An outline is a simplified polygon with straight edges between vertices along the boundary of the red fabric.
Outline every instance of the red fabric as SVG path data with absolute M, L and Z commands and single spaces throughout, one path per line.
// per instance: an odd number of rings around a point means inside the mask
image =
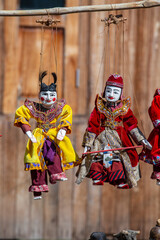
M 154 97 L 158 95 L 160 95 L 160 89 L 156 89 L 154 96 Z
M 106 85 L 108 85 L 118 87 L 123 88 L 123 79 L 120 75 L 116 74 L 112 74 L 112 76 L 111 74 L 106 83 Z
M 151 179 L 156 179 L 160 180 L 160 165 L 158 166 L 154 165 L 153 168 L 153 172 L 151 176 Z
M 103 182 L 108 182 L 113 185 L 117 185 L 125 181 L 125 175 L 122 163 L 120 162 L 113 161 L 112 165 L 108 168 L 105 168 L 103 165 L 103 161 L 99 161 L 101 162 L 92 163 L 88 177 L 93 179 L 94 180 L 99 180 Z
M 160 129 L 156 128 L 154 128 L 150 134 L 148 140 L 152 146 L 152 150 L 151 151 L 147 150 L 145 151 L 148 153 L 153 157 L 160 156 Z
M 137 127 L 137 120 L 133 114 L 133 113 L 130 108 L 128 111 L 125 115 L 117 117 L 115 120 L 120 123 L 121 121 L 123 124 L 123 128 L 122 126 L 118 126 L 116 129 L 116 130 L 118 133 L 122 142 L 122 147 L 126 147 L 133 146 L 133 145 L 128 135 L 129 131 L 133 130 L 132 129 Z M 105 119 L 106 121 L 106 116 L 104 114 L 100 114 L 100 112 L 95 107 L 93 111 L 90 116 L 88 124 L 88 128 L 86 130 L 90 132 L 95 133 L 97 137 L 103 130 L 104 132 L 105 127 L 100 126 L 100 120 L 102 123 Z M 138 161 L 138 155 L 135 149 L 130 149 L 132 150 L 127 150 L 132 166 L 134 167 L 137 165 Z
M 25 124 L 19 123 L 19 125 L 24 133 L 26 133 L 26 132 L 31 130 L 31 127 L 29 125 Z
M 100 185 L 100 186 L 104 185 L 104 182 L 100 180 L 101 181 L 95 182 L 93 182 L 93 185 Z
M 156 95 L 153 100 L 150 108 L 149 109 L 149 115 L 152 121 L 153 123 L 154 121 L 159 119 L 160 121 L 160 95 Z
M 146 162 L 151 164 L 158 165 L 160 164 L 160 130 L 159 126 L 155 127 L 154 128 L 150 134 L 148 140 L 152 146 L 152 150 L 151 151 L 147 149 L 143 149 L 142 153 L 140 155 L 140 159 L 145 161 Z M 150 108 L 149 109 L 149 114 L 152 121 L 153 122 L 159 119 L 160 121 L 160 95 L 155 94 L 155 96 L 153 100 Z
M 105 168 L 103 165 L 103 161 L 99 161 L 99 162 L 92 163 L 90 170 L 93 171 L 99 172 L 101 173 L 105 172 L 109 172 L 113 171 L 111 172 L 117 172 L 115 171 L 122 170 L 123 172 L 123 167 L 121 162 L 119 160 L 118 162 L 114 161 L 113 161 L 112 165 L 108 168 Z

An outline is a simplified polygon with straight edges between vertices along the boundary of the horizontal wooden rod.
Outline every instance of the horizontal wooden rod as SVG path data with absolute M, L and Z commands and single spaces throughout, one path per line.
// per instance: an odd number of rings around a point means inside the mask
M 133 146 L 125 147 L 117 148 L 102 150 L 96 151 L 86 152 L 82 154 L 82 156 L 85 155 L 98 153 L 103 152 L 101 153 L 106 153 L 110 151 L 115 151 L 128 150 L 132 149 L 139 148 L 143 147 L 143 145 L 139 145 L 137 146 Z
M 79 6 L 74 7 L 54 8 L 45 9 L 29 10 L 0 10 L 0 16 L 9 16 L 13 17 L 18 16 L 33 16 L 52 15 L 60 15 L 76 13 L 87 12 L 107 11 L 118 10 L 136 9 L 141 8 L 148 8 L 160 6 L 160 0 L 147 0 L 143 1 L 133 2 L 127 3 L 109 4 L 103 5 L 99 5 Z

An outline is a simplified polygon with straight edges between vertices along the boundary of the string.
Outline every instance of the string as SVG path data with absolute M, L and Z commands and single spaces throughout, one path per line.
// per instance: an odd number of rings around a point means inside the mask
M 124 58 L 124 52 L 125 54 L 124 45 L 124 40 L 125 42 L 124 33 L 124 20 L 123 22 L 123 26 L 122 24 L 123 28 L 123 51 L 122 55 L 123 59 L 122 58 L 123 63 L 122 64 L 123 70 L 122 68 L 123 78 L 124 76 L 124 63 L 125 65 Z
M 123 22 L 123 26 L 122 24 L 123 27 L 122 31 L 123 29 L 122 34 L 122 51 L 123 49 L 122 58 L 122 68 L 123 80 L 124 78 L 124 56 L 125 52 L 124 39 L 125 34 L 124 29 L 124 20 Z M 121 97 L 123 101 L 123 90 L 122 88 L 121 92 L 122 91 L 121 95 L 122 93 L 122 96 Z M 122 123 L 124 118 L 124 117 L 122 114 Z M 122 134 L 122 127 L 121 129 L 121 136 Z
M 43 25 L 42 23 L 41 32 L 41 42 L 40 57 L 40 61 L 39 74 L 39 76 L 42 71 L 43 65 L 43 57 L 44 51 L 43 53 L 44 49 L 44 34 L 45 30 Z M 40 115 L 41 107 L 40 98 L 39 96 L 38 106 L 38 110 L 39 110 L 37 122 L 38 124 L 40 121 Z M 41 83 L 39 80 L 39 89 L 38 94 L 40 94 Z M 40 136 L 40 143 L 42 139 L 43 138 L 41 134 Z
M 58 70 L 57 56 L 57 33 L 58 31 L 57 26 L 57 22 L 56 24 L 56 32 L 53 36 L 53 40 L 52 38 L 53 44 L 53 48 L 54 52 L 53 50 L 54 53 L 53 53 L 55 61 L 55 71 L 53 72 L 55 72 L 57 76 L 57 81 L 58 79 L 58 72 L 57 68 Z M 57 93 L 58 91 L 58 84 L 57 86 Z M 54 36 L 55 34 L 55 38 Z
M 40 62 L 39 73 L 43 72 L 42 71 L 43 59 L 43 55 L 44 41 L 44 28 L 42 24 L 41 31 L 41 43 L 40 56 Z M 39 84 L 40 86 L 40 83 Z
M 52 57 L 52 43 L 53 41 L 54 53 L 55 58 L 56 72 L 57 75 L 57 24 L 56 27 L 56 46 L 55 48 L 54 41 L 54 37 L 53 39 L 54 34 L 54 30 L 52 26 L 51 30 L 50 45 L 49 65 L 49 76 L 48 81 L 50 82 L 51 73 Z M 43 58 L 44 39 L 44 28 L 42 23 L 41 32 L 41 44 L 40 55 L 40 59 L 39 74 L 42 72 Z M 38 106 L 39 112 L 37 122 L 38 120 L 38 124 L 40 121 L 40 114 L 41 108 L 40 99 L 39 97 L 39 102 Z M 40 142 L 41 142 L 43 137 L 41 133 Z M 39 87 L 41 83 L 39 81 Z M 57 152 L 57 146 L 56 148 L 56 154 Z M 48 17 L 49 19 L 49 15 L 48 13 Z M 40 93 L 40 90 L 39 91 Z
M 58 76 L 57 69 L 57 31 L 58 33 L 57 26 L 57 22 L 56 24 L 56 44 L 55 48 L 56 46 L 55 53 L 55 59 L 56 69 L 56 73 Z
M 116 47 L 117 41 L 116 43 L 117 33 L 117 25 L 116 23 L 115 32 L 115 37 L 114 50 L 114 72 L 116 72 Z
M 97 79 L 96 84 L 96 89 L 97 91 L 97 86 L 99 81 L 100 71 L 101 73 L 102 62 L 104 62 L 104 60 L 106 53 L 106 48 L 104 43 L 104 47 L 102 56 L 100 64 L 100 66 Z M 101 120 L 101 115 L 100 113 L 100 117 L 99 130 L 99 134 L 100 134 Z M 104 33 L 105 31 L 105 25 L 104 27 Z
M 109 24 L 108 27 L 108 51 L 109 65 L 109 75 L 110 73 L 110 33 Z
M 53 28 L 51 28 L 50 39 L 50 50 L 49 63 L 49 77 L 48 82 L 49 80 L 48 85 L 50 82 L 51 72 L 52 58 L 52 48 L 53 34 Z
M 139 107 L 139 104 L 138 104 L 135 92 L 134 86 L 132 82 L 131 81 L 131 75 L 128 67 L 128 72 L 127 76 L 128 75 L 127 79 L 129 80 L 129 84 L 131 87 L 132 90 L 133 88 L 133 100 L 134 100 L 138 115 L 139 120 L 140 120 L 142 131 L 144 134 L 145 135 L 146 135 L 145 132 L 145 128 L 144 130 L 143 124 L 140 113 L 138 105 Z M 124 26 L 125 22 L 123 22 L 123 72 L 125 72 L 125 66 L 124 68 L 125 62 L 125 46 L 124 42 L 125 40 L 125 36 L 124 32 L 125 32 Z M 129 62 L 128 59 L 128 53 L 127 56 L 127 62 Z

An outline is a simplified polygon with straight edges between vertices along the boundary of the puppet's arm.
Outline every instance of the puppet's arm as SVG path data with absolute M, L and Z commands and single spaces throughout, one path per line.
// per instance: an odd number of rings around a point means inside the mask
M 28 108 L 24 105 L 23 105 L 17 109 L 15 115 L 15 117 L 14 126 L 19 127 L 20 127 L 25 134 L 30 138 L 32 142 L 37 142 L 35 137 L 34 136 L 31 131 L 31 125 L 29 123 L 29 119 L 31 118 L 31 114 Z
M 133 114 L 132 110 L 130 108 L 127 113 L 123 118 L 123 123 L 125 128 L 129 133 L 133 139 L 137 144 L 142 144 L 144 148 L 146 148 L 150 150 L 152 149 L 152 147 L 138 127 L 138 123 L 137 120 Z
M 26 134 L 30 139 L 33 143 L 36 143 L 37 141 L 35 137 L 34 136 L 31 131 L 27 131 Z
M 88 126 L 85 132 L 83 139 L 82 146 L 85 147 L 84 152 L 89 151 L 96 137 L 100 132 L 99 133 L 100 125 L 100 117 L 99 113 L 95 107 L 91 114 L 88 122 Z
M 63 108 L 62 112 L 60 116 L 60 122 L 57 128 L 58 128 L 57 139 L 59 140 L 63 140 L 67 132 L 69 134 L 71 133 L 72 119 L 72 110 L 70 106 L 69 105 L 65 105 Z
M 152 146 L 147 140 L 143 134 L 138 127 L 133 129 L 130 131 L 130 134 L 135 142 L 139 144 L 142 144 L 144 148 L 146 148 L 150 150 L 152 149 Z

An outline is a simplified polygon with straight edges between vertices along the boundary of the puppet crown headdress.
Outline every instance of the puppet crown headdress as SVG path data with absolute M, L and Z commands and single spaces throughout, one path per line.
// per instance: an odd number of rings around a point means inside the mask
M 123 79 L 120 75 L 116 74 L 114 74 L 110 75 L 110 76 L 106 82 L 106 85 L 109 86 L 113 86 L 121 88 L 123 88 Z
M 53 72 L 51 73 L 53 77 L 54 81 L 54 83 L 52 83 L 49 85 L 46 84 L 42 82 L 44 77 L 47 75 L 47 71 L 44 71 L 40 73 L 39 76 L 40 88 L 40 92 L 43 91 L 49 91 L 53 92 L 56 91 L 56 87 L 57 77 L 56 73 Z

